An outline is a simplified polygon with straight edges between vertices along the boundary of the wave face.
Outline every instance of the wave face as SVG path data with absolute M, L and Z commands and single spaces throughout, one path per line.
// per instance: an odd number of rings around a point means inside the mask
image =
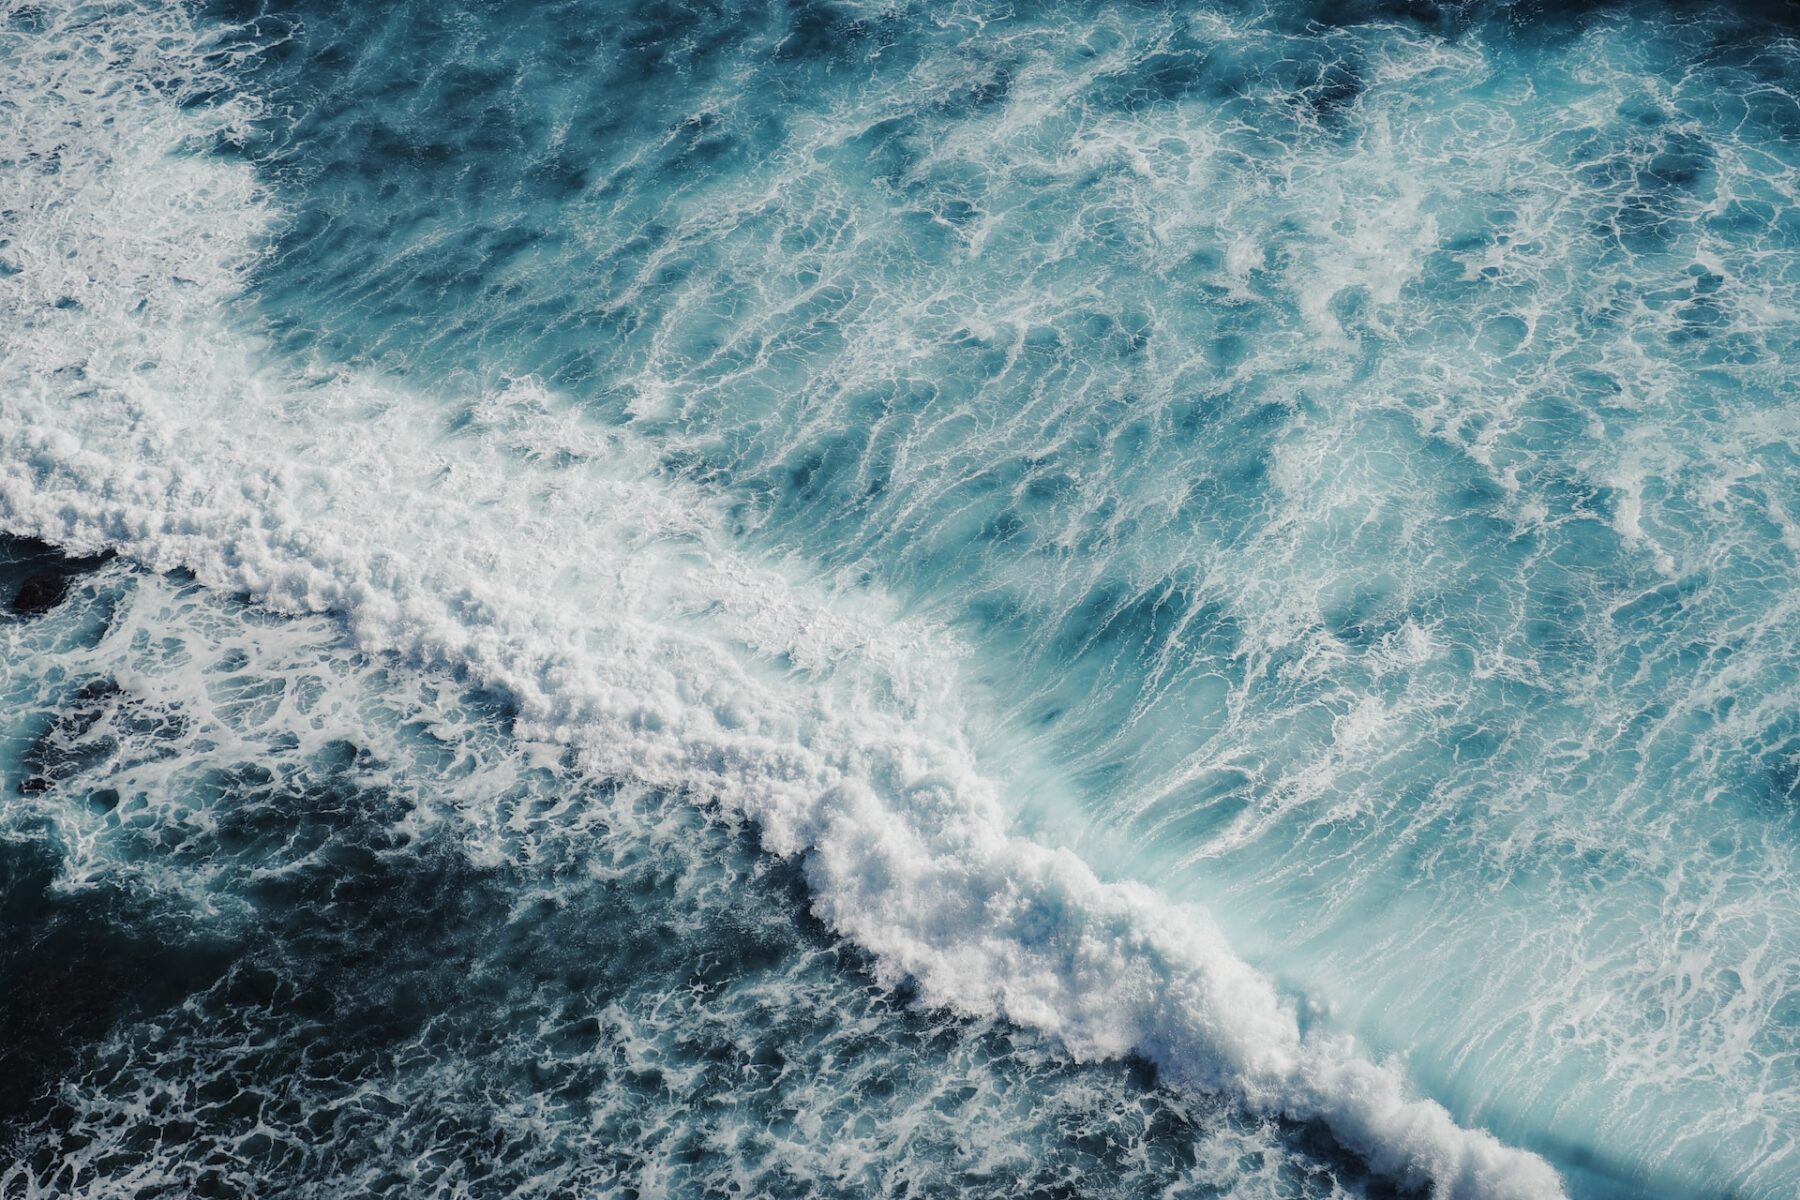
M 114 562 L 85 575 L 26 542 L 8 549 L 1 903 L 13 1042 L 1 1195 L 675 1195 L 1786 1196 L 1800 1183 L 1800 528 L 1795 405 L 1800 45 L 1756 13 L 1663 7 L 847 4 L 0 4 L 0 528 Z
M 1341 1154 L 1215 1101 L 1154 1088 L 1140 1072 L 1077 1066 L 1004 1024 L 921 1010 L 875 980 L 871 963 L 806 917 L 801 870 L 760 855 L 741 825 L 679 795 L 581 777 L 558 747 L 518 744 L 497 697 L 358 653 L 331 618 L 274 619 L 224 595 L 117 565 L 76 581 L 56 614 L 5 632 L 6 769 L 45 783 L 9 804 L 0 851 L 11 936 L 3 997 L 10 1039 L 0 1098 L 8 1122 L 29 1117 L 0 1185 L 7 1197 L 221 1196 L 920 1195 L 1045 1196 L 1078 1179 L 1084 1196 L 1363 1196 L 1362 1169 Z M 78 1056 L 58 1049 L 56 1035 L 87 1044 Z

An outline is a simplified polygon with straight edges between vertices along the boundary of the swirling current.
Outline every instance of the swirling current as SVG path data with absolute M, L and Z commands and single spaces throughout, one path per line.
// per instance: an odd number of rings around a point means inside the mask
M 0 0 L 0 1197 L 659 1197 L 1778 1198 L 1800 1190 L 1800 23 L 1783 5 L 1610 2 L 679 0 Z

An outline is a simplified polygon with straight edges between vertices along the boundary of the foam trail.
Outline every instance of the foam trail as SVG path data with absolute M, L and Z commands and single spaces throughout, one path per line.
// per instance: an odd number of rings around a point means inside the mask
M 549 747 L 513 741 L 497 698 L 355 651 L 333 617 L 277 618 L 190 582 L 116 565 L 72 578 L 67 604 L 30 622 L 0 622 L 0 781 L 34 774 L 49 784 L 0 805 L 0 870 L 7 878 L 8 934 L 0 1006 L 47 977 L 131 975 L 112 1027 L 94 1040 L 103 1013 L 54 1014 L 60 1035 L 4 1045 L 29 1078 L 61 1077 L 53 1112 L 16 1121 L 20 1073 L 0 1072 L 10 1162 L 0 1162 L 0 1198 L 26 1200 L 133 1195 L 458 1196 L 1041 1196 L 1075 1176 L 1091 1200 L 1159 1195 L 1340 1199 L 1368 1194 L 1358 1165 L 1216 1099 L 1143 1086 L 1140 1072 L 1074 1063 L 1001 1021 L 918 1009 L 865 975 L 865 956 L 829 938 L 792 901 L 800 870 L 756 852 L 742 823 L 671 794 L 586 778 Z M 49 558 L 0 538 L 0 594 Z M 263 1004 L 236 984 L 247 975 L 310 995 L 312 1002 Z M 179 1121 L 182 1138 L 143 1136 Z
M 0 133 L 9 195 L 0 304 L 0 525 L 83 551 L 113 547 L 154 569 L 181 568 L 286 613 L 340 613 L 359 645 L 504 690 L 516 703 L 523 734 L 570 743 L 589 768 L 724 804 L 755 820 L 770 852 L 804 856 L 817 914 L 876 955 L 886 978 L 914 980 L 926 1003 L 1006 1018 L 1056 1037 L 1076 1059 L 1140 1053 L 1176 1085 L 1234 1094 L 1255 1110 L 1322 1122 L 1380 1172 L 1449 1197 L 1550 1197 L 1562 1190 L 1545 1162 L 1456 1124 L 1440 1105 L 1408 1096 L 1399 1073 L 1361 1059 L 1346 1040 L 1302 1033 L 1291 1005 L 1232 952 L 1204 915 L 1135 886 L 1102 883 L 1079 858 L 1010 835 L 995 783 L 976 771 L 954 695 L 956 648 L 940 630 L 896 619 L 878 595 L 824 596 L 790 573 L 748 560 L 730 546 L 706 495 L 657 477 L 642 446 L 584 421 L 528 381 L 449 414 L 387 381 L 271 362 L 226 316 L 277 219 L 249 166 L 199 152 L 242 131 L 255 109 L 241 96 L 183 106 L 223 83 L 232 44 L 171 6 L 5 6 L 0 92 L 15 111 Z

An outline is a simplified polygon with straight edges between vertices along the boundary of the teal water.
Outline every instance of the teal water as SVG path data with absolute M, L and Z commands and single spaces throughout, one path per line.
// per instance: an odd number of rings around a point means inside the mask
M 51 614 L 8 626 L 8 892 L 16 969 L 61 997 L 63 962 L 123 961 L 15 1092 L 17 1162 L 0 1195 L 174 1193 L 1067 1195 L 1554 1194 L 1537 1154 L 1573 1196 L 1788 1196 L 1800 1182 L 1800 594 L 1796 407 L 1800 47 L 1781 8 L 1671 6 L 647 4 L 7 5 L 0 244 L 0 528 L 122 557 Z
M 275 621 L 197 586 L 114 567 L 78 580 L 64 609 L 6 635 L 7 766 L 51 787 L 10 801 L 3 854 L 8 1068 L 0 1096 L 18 1154 L 0 1194 L 113 1196 L 1042 1195 L 1342 1195 L 1367 1173 L 1306 1129 L 1273 1130 L 1216 1101 L 1159 1092 L 1147 1068 L 1077 1068 L 995 1020 L 970 1022 L 909 1008 L 905 994 L 874 985 L 866 961 L 807 917 L 799 873 L 759 856 L 744 831 L 675 796 L 572 780 L 559 755 L 513 745 L 496 699 L 356 655 L 332 620 Z

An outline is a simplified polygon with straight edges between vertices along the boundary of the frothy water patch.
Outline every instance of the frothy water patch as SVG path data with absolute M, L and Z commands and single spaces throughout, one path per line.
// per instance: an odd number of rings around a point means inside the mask
M 566 748 L 519 742 L 498 699 L 352 648 L 334 618 L 278 618 L 184 580 L 113 568 L 81 580 L 54 614 L 0 627 L 0 768 L 9 796 L 0 825 L 0 1003 L 8 1032 L 0 1093 L 6 1128 L 0 1197 L 206 1196 L 692 1194 L 713 1190 L 772 1196 L 1040 1195 L 1076 1181 L 1089 1196 L 1334 1197 L 1384 1194 L 1316 1136 L 1153 1085 L 1148 1069 L 1081 1068 L 1016 1027 L 921 1009 L 873 978 L 871 962 L 807 917 L 800 870 L 761 854 L 739 822 L 681 796 L 595 779 L 571 765 Z

